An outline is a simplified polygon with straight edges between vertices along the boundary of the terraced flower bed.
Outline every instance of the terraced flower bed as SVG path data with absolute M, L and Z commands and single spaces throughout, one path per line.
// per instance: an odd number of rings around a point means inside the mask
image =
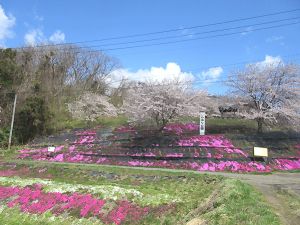
M 141 134 L 143 131 L 136 130 L 132 127 L 121 127 L 116 129 L 107 135 L 99 135 L 99 131 L 93 130 L 87 130 L 74 133 L 77 138 L 73 141 L 62 145 L 56 146 L 53 152 L 49 152 L 47 147 L 43 148 L 31 149 L 31 148 L 20 150 L 18 158 L 45 161 L 87 163 L 106 164 L 132 166 L 159 167 L 168 168 L 188 169 L 202 171 L 220 171 L 243 172 L 269 172 L 273 170 L 293 170 L 300 169 L 300 158 L 298 154 L 292 158 L 277 158 L 271 159 L 267 162 L 255 161 L 249 157 L 252 154 L 248 151 L 235 147 L 232 142 L 223 135 L 209 135 L 201 136 L 196 134 L 199 128 L 197 124 L 171 124 L 165 128 L 160 137 L 152 137 L 145 139 Z

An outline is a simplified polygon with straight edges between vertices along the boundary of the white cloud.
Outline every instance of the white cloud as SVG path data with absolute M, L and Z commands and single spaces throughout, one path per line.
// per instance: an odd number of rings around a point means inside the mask
M 223 67 L 213 67 L 198 74 L 194 74 L 190 72 L 183 72 L 178 64 L 174 62 L 170 62 L 164 67 L 152 67 L 149 69 L 140 69 L 136 71 L 132 72 L 127 69 L 119 69 L 113 72 L 112 77 L 114 77 L 107 81 L 111 82 L 113 86 L 118 86 L 120 80 L 123 79 L 134 81 L 142 81 L 140 82 L 149 81 L 160 82 L 164 80 L 168 80 L 191 81 L 197 81 L 197 79 L 201 80 L 201 83 L 207 86 L 210 84 L 208 83 L 218 80 L 223 72 Z
M 65 34 L 59 30 L 55 31 L 49 38 L 50 42 L 57 43 L 63 43 L 65 40 Z
M 255 63 L 259 66 L 265 67 L 266 66 L 274 65 L 278 65 L 278 64 L 283 62 L 281 57 L 279 56 L 275 56 L 275 57 L 268 55 L 266 55 L 264 60 L 260 62 Z
M 24 39 L 26 45 L 33 46 L 39 43 L 43 43 L 48 41 L 47 40 L 44 35 L 44 34 L 41 29 L 35 29 L 31 30 L 27 33 L 25 34 Z
M 151 81 L 160 82 L 164 80 L 175 80 L 184 81 L 188 80 L 189 81 L 194 80 L 195 76 L 191 73 L 181 71 L 181 69 L 179 65 L 173 62 L 168 62 L 165 68 L 161 67 L 152 67 L 149 69 L 140 69 L 134 72 L 132 72 L 127 69 L 119 69 L 115 71 L 114 71 L 113 75 L 114 79 L 112 80 L 113 82 L 122 79 L 122 78 L 134 81 Z
M 55 31 L 49 38 L 46 37 L 41 29 L 37 28 L 37 29 L 30 30 L 29 32 L 25 34 L 24 39 L 26 45 L 33 46 L 43 43 L 44 44 L 46 44 L 50 42 L 55 44 L 64 42 L 65 40 L 65 34 L 59 30 Z
M 6 38 L 10 38 L 13 37 L 12 27 L 15 25 L 15 17 L 11 15 L 7 15 L 1 5 L 0 6 L 0 40 L 1 42 L 5 40 Z
M 201 79 L 204 80 L 204 84 L 209 84 L 207 83 L 213 82 L 219 79 L 221 75 L 223 72 L 223 68 L 221 67 L 212 67 L 208 69 L 209 70 L 204 71 L 203 70 L 201 74 L 200 75 Z

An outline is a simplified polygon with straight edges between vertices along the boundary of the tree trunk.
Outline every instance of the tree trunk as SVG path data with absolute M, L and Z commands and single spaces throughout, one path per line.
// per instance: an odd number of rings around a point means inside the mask
M 257 126 L 258 130 L 257 128 L 257 133 L 259 133 L 259 134 L 263 133 L 263 128 L 262 130 L 263 122 L 263 118 L 257 118 Z

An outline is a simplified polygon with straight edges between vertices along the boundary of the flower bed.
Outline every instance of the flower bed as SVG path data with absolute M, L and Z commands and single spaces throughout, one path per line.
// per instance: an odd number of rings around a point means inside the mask
M 177 135 L 175 141 L 162 145 L 155 143 L 148 147 L 137 146 L 129 141 L 124 145 L 111 142 L 108 146 L 97 143 L 97 131 L 91 130 L 76 132 L 77 140 L 69 145 L 64 146 L 62 145 L 55 148 L 54 152 L 49 153 L 47 148 L 35 149 L 28 149 L 20 150 L 19 158 L 47 161 L 84 163 L 110 164 L 117 165 L 156 167 L 172 168 L 189 169 L 201 171 L 220 171 L 243 172 L 268 172 L 274 170 L 293 170 L 300 169 L 299 158 L 279 159 L 270 160 L 267 164 L 262 162 L 254 162 L 250 160 L 248 152 L 235 147 L 230 140 L 221 135 L 206 135 L 202 136 L 198 135 L 186 136 L 186 132 L 198 132 L 199 126 L 195 124 L 172 124 L 165 127 L 164 132 L 174 133 Z M 138 133 L 133 127 L 121 127 L 114 130 L 114 138 L 118 133 L 129 133 L 134 136 Z
M 49 211 L 56 215 L 64 214 L 66 213 L 78 217 L 96 217 L 106 224 L 121 224 L 129 218 L 134 221 L 137 221 L 147 214 L 149 207 L 140 207 L 130 202 L 124 200 L 122 201 L 117 201 L 112 204 L 107 202 L 106 200 L 94 198 L 91 194 L 86 194 L 75 193 L 69 194 L 63 194 L 59 192 L 49 192 L 47 193 L 42 190 L 42 185 L 35 184 L 31 186 L 22 187 L 14 186 L 0 186 L 0 201 L 10 207 L 20 206 L 21 211 L 30 213 L 39 214 Z M 107 212 L 104 210 L 106 204 L 115 205 L 112 209 Z

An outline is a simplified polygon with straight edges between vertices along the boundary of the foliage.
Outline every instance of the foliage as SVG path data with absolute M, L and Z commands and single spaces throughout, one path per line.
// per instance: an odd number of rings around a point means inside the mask
M 11 108 L 14 97 L 14 93 L 17 88 L 17 85 L 19 85 L 21 80 L 20 79 L 17 72 L 18 72 L 18 66 L 16 60 L 16 54 L 17 52 L 11 49 L 0 49 L 0 125 L 3 126 L 7 126 L 9 123 L 11 116 Z
M 0 49 L 0 91 L 5 90 L 12 90 L 14 84 L 17 77 L 16 75 L 18 68 L 16 62 L 16 56 L 17 52 L 15 50 L 9 49 Z
M 39 97 L 31 97 L 27 99 L 25 104 L 23 108 L 18 112 L 16 123 L 16 132 L 20 142 L 24 143 L 33 138 L 37 135 L 41 135 L 46 133 L 47 129 L 47 121 L 49 120 L 50 116 L 48 108 L 45 103 L 44 100 Z
M 143 123 L 150 120 L 159 130 L 162 130 L 165 125 L 172 120 L 177 119 L 182 116 L 198 116 L 200 110 L 205 110 L 206 93 L 201 91 L 195 92 L 188 92 L 189 84 L 177 81 L 169 81 L 167 80 L 160 83 L 150 82 L 137 84 L 137 86 L 129 90 L 123 104 L 123 110 L 133 122 Z
M 6 146 L 8 142 L 9 134 L 9 130 L 5 128 L 0 128 L 0 147 Z
M 108 84 L 109 76 L 114 69 L 119 67 L 118 61 L 112 57 L 100 52 L 92 52 L 74 45 L 54 46 L 40 46 L 37 52 L 34 46 L 16 50 L 6 49 L 0 49 L 0 123 L 1 127 L 8 126 L 10 121 L 14 96 L 15 92 L 18 95 L 17 106 L 16 120 L 22 128 L 18 134 L 17 140 L 24 142 L 32 138 L 38 133 L 43 134 L 45 130 L 55 132 L 64 128 L 61 124 L 70 119 L 70 115 L 67 111 L 66 103 L 70 102 L 80 96 L 87 91 L 103 95 L 107 94 L 109 86 Z M 37 107 L 29 113 L 28 100 L 35 97 L 39 98 L 49 114 L 45 117 L 43 110 L 37 110 Z M 27 120 L 30 114 L 34 114 L 35 127 L 38 131 L 34 130 L 31 135 L 25 134 L 29 128 L 25 131 Z M 39 127 L 42 123 L 47 124 L 46 128 Z
M 68 108 L 68 110 L 71 114 L 73 118 L 84 120 L 93 121 L 102 116 L 104 116 L 109 117 L 107 116 L 113 117 L 117 116 L 117 110 L 109 101 L 108 97 L 90 92 L 86 92 L 77 100 L 73 102 L 67 104 Z
M 282 62 L 277 63 L 267 64 L 249 64 L 243 71 L 239 71 L 231 75 L 228 85 L 232 87 L 234 93 L 244 98 L 244 102 L 247 102 L 247 107 L 240 112 L 245 118 L 256 120 L 258 125 L 258 132 L 262 133 L 262 127 L 264 122 L 276 122 L 281 121 L 285 123 L 289 123 L 295 126 L 299 124 L 300 118 L 300 113 L 299 109 L 300 101 L 300 71 L 298 66 L 291 64 L 285 64 Z

